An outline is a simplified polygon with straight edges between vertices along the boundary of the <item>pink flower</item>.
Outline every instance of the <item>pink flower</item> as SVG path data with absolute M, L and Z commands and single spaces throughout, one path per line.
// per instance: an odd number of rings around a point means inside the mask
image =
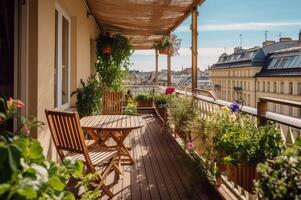
M 7 100 L 6 104 L 7 102 L 7 107 L 10 108 L 16 106 L 17 108 L 21 108 L 25 107 L 25 104 L 20 100 L 16 99 L 16 100 L 10 97 L 9 100 Z
M 169 87 L 171 86 L 167 87 L 165 91 L 165 95 L 170 95 L 174 93 L 175 92 L 175 88 L 173 87 Z
M 194 147 L 192 142 L 188 142 L 186 146 L 188 150 L 192 150 L 193 148 Z

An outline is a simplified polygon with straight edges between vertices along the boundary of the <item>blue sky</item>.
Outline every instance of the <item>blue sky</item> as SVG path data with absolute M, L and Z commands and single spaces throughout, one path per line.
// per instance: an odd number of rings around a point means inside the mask
M 198 62 L 198 66 L 204 69 L 216 62 L 220 54 L 226 50 L 227 54 L 233 52 L 233 48 L 240 45 L 240 34 L 242 34 L 242 44 L 243 48 L 249 48 L 255 46 L 261 46 L 265 38 L 265 31 L 268 30 L 268 40 L 279 40 L 279 34 L 283 37 L 291 37 L 297 40 L 301 25 L 301 0 L 207 0 L 199 7 L 198 28 L 199 33 L 198 38 L 198 45 L 199 51 Z M 191 67 L 191 54 L 190 50 L 191 42 L 191 33 L 189 29 L 191 22 L 190 17 L 180 25 L 174 32 L 182 41 L 180 51 L 180 55 L 172 57 L 172 69 L 179 70 L 183 67 Z M 131 69 L 147 71 L 153 71 L 155 67 L 155 59 L 153 50 L 145 50 L 141 51 L 136 51 L 131 58 L 133 65 Z M 160 54 L 159 61 L 159 69 L 166 69 L 166 56 Z

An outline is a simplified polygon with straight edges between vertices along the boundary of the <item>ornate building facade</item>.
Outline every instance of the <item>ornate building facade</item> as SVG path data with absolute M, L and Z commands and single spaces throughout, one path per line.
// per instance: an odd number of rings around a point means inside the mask
M 242 100 L 244 105 L 256 108 L 259 97 L 270 97 L 279 98 L 287 100 L 301 101 L 301 30 L 299 36 L 299 40 L 293 40 L 289 38 L 281 38 L 278 42 L 268 41 L 264 42 L 262 47 L 256 47 L 249 49 L 243 49 L 239 47 L 234 49 L 234 53 L 229 55 L 225 53 L 220 56 L 218 62 L 209 69 L 209 77 L 212 82 L 213 89 L 218 99 L 229 101 L 238 100 Z M 288 115 L 298 117 L 301 115 L 299 108 L 295 108 L 273 104 L 269 104 L 269 110 L 272 111 Z

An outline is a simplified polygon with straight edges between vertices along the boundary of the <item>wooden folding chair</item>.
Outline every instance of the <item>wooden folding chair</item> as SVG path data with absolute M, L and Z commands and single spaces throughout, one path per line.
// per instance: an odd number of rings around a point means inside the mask
M 105 168 L 103 172 L 99 176 L 99 180 L 98 184 L 100 185 L 102 190 L 110 197 L 114 196 L 112 193 L 104 183 L 106 178 L 112 170 L 115 170 L 118 174 L 122 174 L 115 163 L 115 158 L 116 160 L 118 154 L 117 150 L 111 150 L 106 148 L 100 147 L 97 144 L 87 145 L 84 136 L 83 131 L 80 124 L 79 116 L 77 112 L 67 112 L 51 111 L 45 110 L 47 119 L 52 136 L 54 142 L 59 155 L 62 161 L 66 157 L 76 160 L 81 160 L 87 166 L 87 171 L 93 173 L 97 171 L 95 167 L 105 164 Z
M 121 92 L 105 92 L 103 95 L 103 111 L 102 111 L 104 115 L 115 115 L 122 114 L 123 110 L 124 98 L 124 94 Z

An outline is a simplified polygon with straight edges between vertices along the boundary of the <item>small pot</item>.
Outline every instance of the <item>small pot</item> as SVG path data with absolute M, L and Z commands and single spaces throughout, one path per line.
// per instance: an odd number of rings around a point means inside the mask
M 168 55 L 172 54 L 172 51 L 166 48 L 166 49 L 159 50 L 159 53 L 162 54 Z
M 113 54 L 112 53 L 112 47 L 110 45 L 102 49 L 103 53 L 107 55 Z

